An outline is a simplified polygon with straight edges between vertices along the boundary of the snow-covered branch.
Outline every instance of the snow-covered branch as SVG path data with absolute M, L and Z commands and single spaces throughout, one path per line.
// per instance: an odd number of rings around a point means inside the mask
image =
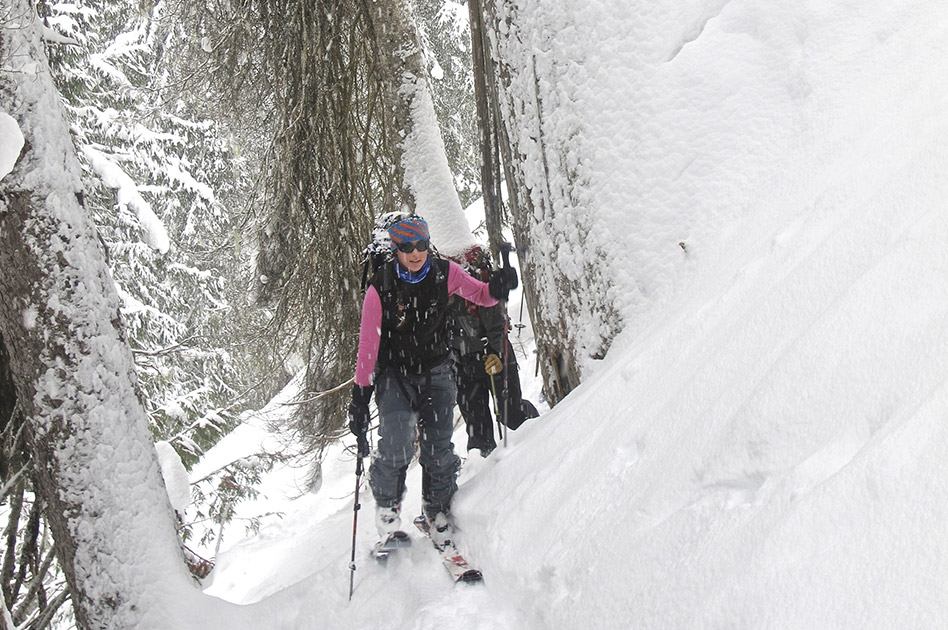
M 36 19 L 36 28 L 40 31 L 42 39 L 47 43 L 64 45 L 79 46 L 79 42 L 75 39 L 61 34 L 50 28 L 37 16 Z
M 26 464 L 9 479 L 0 489 L 0 502 L 4 502 L 7 496 L 16 486 L 23 474 L 30 468 L 30 464 Z
M 133 349 L 134 356 L 151 357 L 161 356 L 184 350 L 190 341 L 202 338 L 203 337 L 192 335 L 168 347 L 152 350 Z
M 154 249 L 165 254 L 170 248 L 169 236 L 163 224 L 152 209 L 150 204 L 144 200 L 138 191 L 138 185 L 126 174 L 124 170 L 104 153 L 91 147 L 87 146 L 82 148 L 83 153 L 95 171 L 107 186 L 116 190 L 118 204 L 132 208 L 136 213 L 144 233 L 144 241 Z

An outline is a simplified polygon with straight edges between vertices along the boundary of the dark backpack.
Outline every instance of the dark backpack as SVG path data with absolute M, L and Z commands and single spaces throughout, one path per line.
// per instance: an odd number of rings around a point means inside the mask
M 381 303 L 383 332 L 378 357 L 379 364 L 397 366 L 404 370 L 421 373 L 446 359 L 450 347 L 450 330 L 447 324 L 448 310 L 448 286 L 449 262 L 440 257 L 432 246 L 429 250 L 430 270 L 426 279 L 416 285 L 396 282 L 395 257 L 391 250 L 385 229 L 386 239 L 374 238 L 366 252 L 364 264 L 363 295 L 370 285 L 376 288 Z
M 364 251 L 363 268 L 361 287 L 363 296 L 369 285 L 380 269 L 388 262 L 394 260 L 388 229 L 397 222 L 409 217 L 409 213 L 397 211 L 386 213 L 378 217 L 373 228 L 371 239 Z M 393 279 L 389 278 L 389 287 Z

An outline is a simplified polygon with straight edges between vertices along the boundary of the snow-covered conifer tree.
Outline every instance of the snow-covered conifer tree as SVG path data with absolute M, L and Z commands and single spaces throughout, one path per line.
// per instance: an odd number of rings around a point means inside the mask
M 48 45 L 54 79 L 64 97 L 83 170 L 85 199 L 103 243 L 122 301 L 122 311 L 135 355 L 144 401 L 157 437 L 170 440 L 189 462 L 233 423 L 234 409 L 240 406 L 243 374 L 252 372 L 252 365 L 235 361 L 240 352 L 229 299 L 236 269 L 230 234 L 232 212 L 221 200 L 230 200 L 238 164 L 217 124 L 192 117 L 194 112 L 180 99 L 169 98 L 163 66 L 164 29 L 159 10 L 144 11 L 139 2 L 86 0 L 80 3 L 53 2 L 44 4 L 44 27 L 57 43 Z
M 153 594 L 156 581 L 188 580 L 175 533 L 173 515 L 161 478 L 145 412 L 139 399 L 134 363 L 120 318 L 120 302 L 97 236 L 83 204 L 80 170 L 57 89 L 52 83 L 37 21 L 29 1 L 13 1 L 0 29 L 0 109 L 5 117 L 0 145 L 4 153 L 0 175 L 0 333 L 9 355 L 31 455 L 33 486 L 45 502 L 45 511 L 72 597 L 79 628 L 157 627 L 164 612 Z

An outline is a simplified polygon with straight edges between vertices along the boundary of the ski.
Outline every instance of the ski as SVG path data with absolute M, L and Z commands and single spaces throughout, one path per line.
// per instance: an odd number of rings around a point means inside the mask
M 429 524 L 424 515 L 415 518 L 414 522 L 418 529 L 427 536 L 441 556 L 442 562 L 453 579 L 457 583 L 478 583 L 483 581 L 482 572 L 469 566 L 452 541 L 445 545 L 440 546 L 431 539 Z
M 402 531 L 394 531 L 387 538 L 378 542 L 370 552 L 372 557 L 377 561 L 382 564 L 386 563 L 389 556 L 398 549 L 411 547 L 411 540 L 407 533 Z

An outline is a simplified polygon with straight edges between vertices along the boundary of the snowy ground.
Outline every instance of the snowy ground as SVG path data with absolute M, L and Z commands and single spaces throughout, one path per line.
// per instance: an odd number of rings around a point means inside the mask
M 588 152 L 581 164 L 594 238 L 612 239 L 615 290 L 628 327 L 583 385 L 555 408 L 511 435 L 511 444 L 485 460 L 466 462 L 456 503 L 460 545 L 487 576 L 483 587 L 453 587 L 431 550 L 420 544 L 383 570 L 365 556 L 372 541 L 371 499 L 364 493 L 354 598 L 347 602 L 353 461 L 340 450 L 329 456 L 322 491 L 289 502 L 294 490 L 290 473 L 272 477 L 267 504 L 287 511 L 255 536 L 227 544 L 207 593 L 246 606 L 214 608 L 220 627 L 574 629 L 632 628 L 948 629 L 948 421 L 948 33 L 948 4 L 926 0 L 783 3 L 748 1 L 632 3 L 606 0 L 574 6 L 523 1 L 530 9 L 523 37 L 535 37 L 544 62 L 572 63 L 559 88 L 574 100 L 555 113 Z M 418 469 L 409 478 L 410 497 L 418 498 Z M 194 604 L 198 616 L 212 610 L 206 599 Z
M 259 534 L 226 547 L 207 593 L 241 604 L 260 602 L 290 628 L 427 628 L 443 626 L 481 628 L 941 628 L 948 624 L 948 547 L 944 539 L 946 434 L 948 321 L 944 255 L 931 255 L 948 234 L 944 213 L 919 212 L 894 232 L 892 218 L 861 211 L 836 229 L 819 219 L 786 238 L 806 247 L 780 246 L 730 277 L 683 302 L 675 316 L 637 340 L 628 340 L 594 379 L 553 410 L 511 434 L 510 444 L 487 459 L 470 458 L 462 471 L 456 508 L 462 547 L 487 577 L 483 587 L 454 587 L 424 540 L 383 569 L 365 555 L 374 539 L 371 496 L 363 491 L 354 599 L 347 602 L 354 460 L 340 447 L 328 456 L 322 491 L 301 497 L 290 469 L 269 478 L 266 499 L 244 510 L 284 510 L 287 516 L 267 523 Z M 407 515 L 419 512 L 419 470 L 412 468 Z M 253 447 L 262 433 L 249 430 L 240 442 Z M 539 382 L 526 380 L 527 396 L 537 401 Z

